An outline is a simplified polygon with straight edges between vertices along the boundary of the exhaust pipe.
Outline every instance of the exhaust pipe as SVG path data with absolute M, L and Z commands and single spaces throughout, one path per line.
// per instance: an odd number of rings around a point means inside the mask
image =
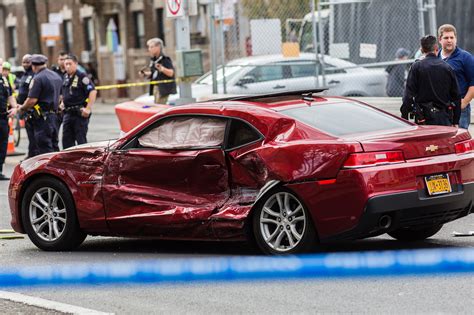
M 389 215 L 384 215 L 380 217 L 379 222 L 379 227 L 383 229 L 387 229 L 391 226 L 392 222 L 392 217 Z

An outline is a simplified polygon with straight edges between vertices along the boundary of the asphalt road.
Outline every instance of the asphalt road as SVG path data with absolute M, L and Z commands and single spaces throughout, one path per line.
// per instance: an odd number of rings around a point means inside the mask
M 474 273 L 455 276 L 439 275 L 435 276 L 389 277 L 341 279 L 203 283 L 181 283 L 161 285 L 99 285 L 80 287 L 67 286 L 31 288 L 22 287 L 7 290 L 99 311 L 122 314 L 169 313 L 326 313 L 471 313 L 474 308 Z M 257 254 L 248 244 L 235 243 L 201 242 L 197 243 L 96 237 L 88 237 L 79 250 L 73 252 L 51 253 L 38 250 L 27 238 L 8 240 L 0 239 L 0 268 L 46 265 L 58 266 L 67 263 L 89 263 L 157 259 L 170 259 L 194 257 L 215 257 Z M 426 241 L 408 245 L 399 243 L 387 236 L 347 243 L 327 245 L 320 252 L 349 251 L 378 251 L 391 249 L 440 248 L 455 248 L 474 247 L 474 237 L 452 237 L 452 231 L 474 231 L 474 217 L 470 216 L 448 224 L 434 237 Z M 96 113 L 91 119 L 89 142 L 118 137 L 118 123 L 111 110 L 105 108 L 101 113 Z M 0 229 L 9 229 L 10 218 L 6 197 L 8 182 L 0 182 Z M 41 313 L 42 310 L 0 299 L 0 308 L 5 314 L 28 313 Z M 14 166 L 21 158 L 13 157 L 7 160 L 6 173 L 10 175 Z M 25 151 L 27 141 L 23 141 L 19 149 Z

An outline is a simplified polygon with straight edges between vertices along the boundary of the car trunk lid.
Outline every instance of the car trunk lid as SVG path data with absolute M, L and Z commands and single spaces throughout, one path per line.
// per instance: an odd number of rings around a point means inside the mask
M 365 152 L 372 151 L 393 151 L 397 150 L 403 152 L 405 159 L 411 159 L 455 153 L 454 143 L 462 141 L 464 137 L 459 136 L 462 134 L 456 128 L 440 126 L 415 126 L 407 130 L 387 132 L 382 134 L 368 134 L 351 136 L 350 139 L 360 142 Z

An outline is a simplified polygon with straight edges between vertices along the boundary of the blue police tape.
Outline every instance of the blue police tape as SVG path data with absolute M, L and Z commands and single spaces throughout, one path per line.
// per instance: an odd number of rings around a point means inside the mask
M 449 273 L 459 273 L 474 272 L 474 248 L 470 249 L 446 249 L 414 250 L 354 253 L 336 253 L 301 256 L 269 257 L 236 257 L 214 258 L 174 259 L 86 264 L 76 264 L 23 268 L 7 271 L 0 271 L 0 287 L 43 285 L 111 284 L 120 282 L 135 283 L 153 283 L 203 281 L 218 281 L 272 279 L 345 277 L 376 276 L 390 276 Z

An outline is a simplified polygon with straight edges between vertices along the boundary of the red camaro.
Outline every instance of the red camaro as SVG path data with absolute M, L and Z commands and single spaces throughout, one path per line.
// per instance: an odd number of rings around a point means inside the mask
M 192 240 L 254 240 L 263 252 L 272 254 L 306 252 L 321 242 L 366 238 L 386 233 L 399 240 L 405 241 L 425 239 L 437 233 L 444 223 L 466 216 L 472 211 L 474 196 L 474 142 L 467 130 L 438 126 L 419 126 L 360 102 L 344 98 L 322 97 L 315 94 L 284 93 L 229 99 L 176 107 L 155 115 L 116 141 L 83 145 L 60 152 L 42 155 L 24 161 L 15 168 L 9 188 L 9 197 L 13 228 L 18 232 L 27 234 L 35 245 L 44 250 L 68 250 L 79 246 L 88 235 L 142 236 Z

